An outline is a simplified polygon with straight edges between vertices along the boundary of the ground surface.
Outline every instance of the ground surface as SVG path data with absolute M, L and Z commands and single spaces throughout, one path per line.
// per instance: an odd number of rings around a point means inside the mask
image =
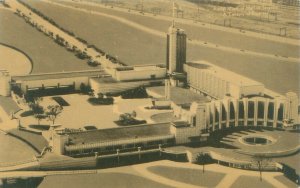
M 114 18 L 107 17 L 108 14 L 122 18 L 117 12 L 99 9 L 97 12 L 106 14 L 103 16 L 92 14 L 85 10 L 81 11 L 71 9 L 39 1 L 27 1 L 28 3 L 56 21 L 61 26 L 73 32 L 78 36 L 87 40 L 90 44 L 94 44 L 101 49 L 117 57 L 122 61 L 128 64 L 152 64 L 165 63 L 165 54 L 166 46 L 165 33 L 169 24 L 164 25 L 164 21 L 150 19 L 140 16 L 136 19 L 132 18 L 130 14 L 125 19 L 134 21 L 139 20 L 140 25 L 146 26 L 146 28 L 135 25 L 126 21 L 121 21 Z M 215 64 L 264 83 L 267 87 L 281 93 L 291 90 L 298 92 L 299 88 L 299 81 L 298 79 L 299 71 L 297 63 L 274 58 L 270 58 L 253 55 L 248 55 L 238 52 L 225 51 L 218 48 L 208 48 L 202 45 L 188 43 L 187 50 L 187 61 L 198 60 L 206 60 Z M 298 51 L 299 47 L 287 45 L 276 42 L 269 42 L 265 40 L 253 38 L 241 37 L 243 35 L 237 35 L 224 32 L 218 32 L 213 29 L 202 31 L 202 28 L 195 28 L 191 26 L 186 26 L 187 30 L 196 39 L 201 38 L 202 41 L 215 42 L 219 42 L 227 46 L 233 46 L 237 49 L 241 48 L 264 52 L 268 51 L 269 54 L 273 54 L 272 57 L 277 53 L 298 57 Z M 150 25 L 153 30 L 149 30 Z
M 279 27 L 289 26 L 287 36 L 290 37 L 299 38 L 299 28 L 297 28 L 297 23 L 299 23 L 299 12 L 297 12 L 298 8 L 273 4 L 274 5 L 271 9 L 272 12 L 276 12 L 278 21 L 273 20 L 276 18 L 272 15 L 257 13 L 252 16 L 249 10 L 265 8 L 267 11 L 270 5 L 268 3 L 254 2 L 250 2 L 246 0 L 237 1 L 233 0 L 228 2 L 240 5 L 235 8 L 222 6 L 223 2 L 211 1 L 180 0 L 174 0 L 179 7 L 179 9 L 184 11 L 184 18 L 195 20 L 207 23 L 211 23 L 219 25 L 224 25 L 224 19 L 228 20 L 227 21 L 226 25 L 229 25 L 228 21 L 231 19 L 230 27 L 238 28 L 242 28 L 246 30 L 251 30 L 266 33 L 271 33 L 277 35 L 279 34 Z M 171 17 L 172 15 L 172 6 L 170 1 L 157 0 L 153 1 L 143 1 L 143 12 L 146 14 L 153 14 L 153 9 L 159 9 L 160 11 L 155 13 L 158 14 L 165 15 Z M 119 7 L 139 13 L 141 10 L 141 1 L 137 0 L 125 1 L 111 1 L 105 2 L 98 0 L 92 0 L 94 2 L 105 4 L 109 7 L 114 6 L 114 8 Z M 233 13 L 233 16 L 225 16 L 224 13 Z M 243 3 L 246 3 L 246 12 Z M 178 17 L 182 17 L 180 13 Z M 85 0 L 90 2 L 91 0 Z M 234 15 L 235 13 L 239 14 Z
M 0 59 L 1 69 L 2 69 L 8 70 L 11 75 L 17 75 L 24 74 L 22 75 L 28 74 L 31 72 L 32 66 L 30 59 L 24 54 L 21 52 L 7 46 L 1 45 L 0 43 L 0 53 L 1 61 Z
M 183 187 L 187 188 L 202 187 L 218 187 L 222 188 L 227 187 L 235 187 L 239 185 L 243 187 L 246 185 L 240 183 L 246 183 L 251 187 L 263 188 L 266 187 L 281 187 L 296 186 L 280 174 L 276 172 L 263 172 L 263 182 L 259 182 L 259 173 L 257 172 L 234 169 L 214 164 L 205 166 L 205 174 L 202 173 L 202 166 L 188 163 L 180 163 L 168 161 L 158 161 L 130 166 L 106 169 L 97 171 L 97 174 L 90 174 L 86 175 L 82 174 L 74 175 L 68 175 L 50 176 L 46 177 L 39 187 L 40 188 L 49 188 L 54 184 L 58 187 L 91 187 L 97 184 L 103 187 L 163 187 Z M 190 179 L 191 175 L 194 179 Z
M 88 102 L 89 95 L 73 94 L 69 95 L 60 95 L 70 106 L 64 106 L 62 113 L 58 117 L 55 122 L 55 123 L 63 125 L 63 127 L 76 129 L 81 128 L 83 129 L 84 126 L 94 126 L 98 128 L 98 129 L 102 129 L 118 127 L 119 126 L 113 122 L 118 120 L 120 114 L 125 113 L 131 113 L 136 110 L 137 115 L 137 119 L 145 119 L 148 123 L 152 123 L 151 116 L 155 114 L 167 112 L 164 110 L 146 110 L 144 107 L 152 105 L 150 98 L 142 99 L 127 99 L 115 98 L 115 101 L 113 105 L 93 105 Z M 35 125 L 37 124 L 37 120 L 32 116 L 23 117 L 21 122 L 23 126 Z M 45 109 L 50 105 L 59 105 L 52 97 L 43 97 L 41 104 Z M 46 125 L 51 123 L 47 119 L 43 119 L 39 124 Z
M 59 46 L 53 41 L 49 38 L 29 25 L 21 18 L 16 15 L 11 11 L 0 9 L 0 22 L 1 28 L 6 28 L 1 30 L 0 42 L 14 47 L 22 51 L 30 57 L 32 61 L 33 65 L 32 73 L 57 72 L 75 70 L 85 70 L 90 68 L 85 61 L 80 60 L 71 53 Z M 1 70 L 3 68 L 0 66 Z
M 199 169 L 178 168 L 178 167 L 157 166 L 149 167 L 149 171 L 160 175 L 169 179 L 199 186 L 210 187 L 214 187 L 224 178 L 225 174 L 209 171 L 204 171 L 204 173 Z
M 24 161 L 28 160 L 33 159 L 36 153 L 33 149 L 23 142 L 15 138 L 8 135 L 4 135 L 4 134 L 0 132 L 0 164 L 2 163 L 13 162 Z

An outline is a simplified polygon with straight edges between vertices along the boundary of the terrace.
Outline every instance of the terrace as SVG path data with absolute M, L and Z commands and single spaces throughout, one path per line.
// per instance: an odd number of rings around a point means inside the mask
M 170 90 L 171 88 L 170 100 L 174 102 L 176 104 L 182 106 L 188 106 L 193 102 L 208 102 L 209 100 L 208 98 L 196 93 L 191 91 L 191 90 L 185 88 L 175 87 L 171 87 Z M 155 87 L 151 87 L 147 88 L 148 93 L 149 91 L 149 95 L 150 95 L 154 94 L 156 98 L 163 97 L 164 97 L 165 93 L 165 87 L 163 86 L 159 86 Z

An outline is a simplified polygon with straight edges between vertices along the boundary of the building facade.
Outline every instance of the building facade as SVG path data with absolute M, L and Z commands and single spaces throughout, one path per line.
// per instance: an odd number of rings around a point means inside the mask
M 250 79 L 227 70 L 210 64 L 206 62 L 199 63 L 187 63 L 184 65 L 184 69 L 187 74 L 187 82 L 191 89 L 198 93 L 202 93 L 216 99 L 222 99 L 227 96 L 235 98 L 240 98 L 248 96 L 258 95 L 259 96 L 264 94 L 264 85 L 261 83 Z
M 10 96 L 11 90 L 11 84 L 10 86 L 11 81 L 11 77 L 8 71 L 4 70 L 0 70 L 0 96 Z
M 186 35 L 184 31 L 184 30 L 175 27 L 175 26 L 174 22 L 171 27 L 170 26 L 168 31 L 167 38 L 167 65 L 168 73 L 171 74 L 174 72 L 177 72 L 182 73 L 183 71 L 183 65 L 185 64 L 186 60 Z

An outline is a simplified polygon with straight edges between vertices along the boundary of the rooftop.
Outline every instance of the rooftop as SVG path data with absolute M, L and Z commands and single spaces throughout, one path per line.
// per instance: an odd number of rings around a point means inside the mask
M 69 138 L 70 138 L 73 144 L 91 143 L 100 142 L 114 141 L 119 140 L 130 139 L 146 137 L 156 136 L 167 135 L 171 135 L 170 130 L 170 123 L 160 123 L 158 124 L 151 124 L 132 126 L 127 126 L 118 128 L 104 129 L 99 130 L 95 131 L 88 131 L 75 133 L 71 133 Z
M 177 128 L 181 128 L 188 127 L 189 126 L 188 122 L 184 121 L 175 121 L 171 123 L 173 124 L 172 125 Z
M 145 85 L 149 83 L 149 81 L 139 81 L 123 82 L 119 82 L 114 79 L 111 77 L 104 77 L 102 78 L 93 78 L 91 79 L 99 84 L 99 88 L 100 92 L 105 94 L 108 93 L 118 93 L 122 92 L 139 87 Z
M 215 76 L 227 81 L 233 84 L 240 86 L 248 86 L 259 85 L 263 85 L 263 84 L 257 81 L 253 80 L 249 78 L 236 73 L 220 67 L 214 65 L 208 62 L 204 61 L 199 61 L 195 62 L 191 62 L 185 63 L 190 66 L 198 69 L 202 69 L 215 75 Z
M 210 101 L 208 98 L 199 94 L 195 93 L 189 89 L 185 88 L 175 87 L 170 87 L 171 91 L 170 98 L 175 104 L 183 106 L 189 106 L 193 102 L 206 102 Z M 166 96 L 165 95 L 165 86 L 158 86 L 156 87 L 150 87 L 146 89 L 162 97 Z
M 80 71 L 76 71 L 62 72 L 50 73 L 34 74 L 17 76 L 13 76 L 12 79 L 16 81 L 28 81 L 37 80 L 56 79 L 64 78 L 83 77 L 98 77 L 102 76 L 107 75 L 104 71 L 105 70 L 98 69 L 100 70 L 92 70 Z

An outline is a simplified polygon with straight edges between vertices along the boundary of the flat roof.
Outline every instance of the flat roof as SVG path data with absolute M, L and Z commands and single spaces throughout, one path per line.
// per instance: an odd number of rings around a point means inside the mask
M 21 110 L 21 109 L 14 100 L 10 97 L 8 97 L 0 96 L 0 105 L 7 114 L 8 115 L 10 115 L 12 112 L 15 113 Z
M 186 64 L 189 66 L 206 71 L 216 76 L 217 77 L 227 81 L 233 84 L 240 86 L 248 86 L 259 85 L 263 85 L 263 84 L 257 81 L 256 81 L 244 76 L 231 71 L 212 64 L 208 62 L 204 61 L 196 61 L 194 62 L 187 62 Z
M 143 125 L 127 126 L 115 128 L 97 130 L 87 131 L 75 133 L 70 133 L 69 135 L 69 139 L 70 137 L 72 143 L 76 145 L 79 144 L 85 143 L 89 143 L 104 142 L 120 140 L 129 139 L 148 137 L 154 136 L 171 135 L 170 128 L 170 123 L 159 123 L 157 124 L 147 124 Z
M 183 105 L 189 107 L 189 105 L 193 102 L 207 102 L 211 100 L 204 96 L 203 96 L 192 91 L 190 89 L 177 87 L 170 87 L 171 91 L 170 98 L 175 104 L 179 105 Z M 149 87 L 146 89 L 152 92 L 153 92 L 162 97 L 164 97 L 165 93 L 165 86 L 157 86 L 155 87 Z
M 91 78 L 91 79 L 99 84 L 99 90 L 100 92 L 105 94 L 108 93 L 118 93 L 123 92 L 128 90 L 137 88 L 141 86 L 149 84 L 149 81 L 139 81 L 121 82 L 117 81 L 114 79 L 110 77 L 106 77 L 102 78 Z
M 27 81 L 38 80 L 57 79 L 64 78 L 83 77 L 98 77 L 107 75 L 107 74 L 104 70 L 100 69 L 96 70 L 77 71 L 60 72 L 50 73 L 32 74 L 28 75 L 12 76 L 12 80 L 19 81 Z

